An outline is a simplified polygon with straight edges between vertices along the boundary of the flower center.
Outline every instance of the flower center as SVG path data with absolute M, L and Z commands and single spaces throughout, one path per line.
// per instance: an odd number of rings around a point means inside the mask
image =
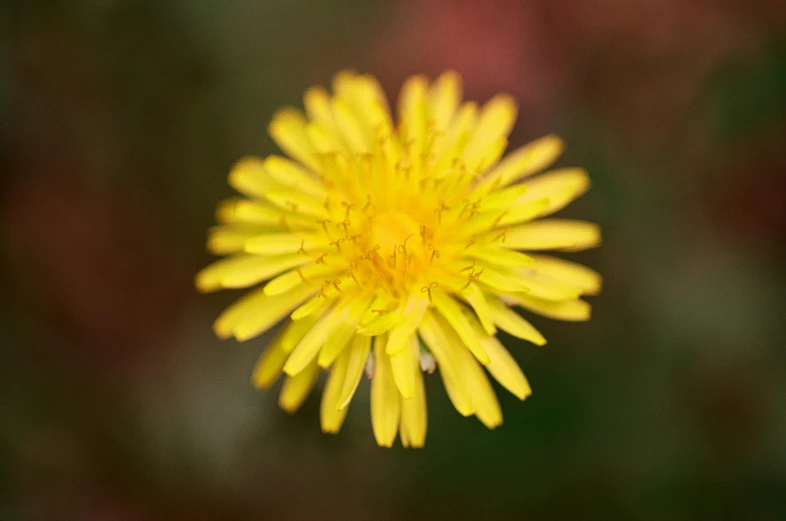
M 405 246 L 409 239 L 419 236 L 420 225 L 407 214 L 395 211 L 386 211 L 374 216 L 371 226 L 371 242 L 375 245 L 380 245 L 382 252 L 390 252 L 395 248 L 401 246 Z

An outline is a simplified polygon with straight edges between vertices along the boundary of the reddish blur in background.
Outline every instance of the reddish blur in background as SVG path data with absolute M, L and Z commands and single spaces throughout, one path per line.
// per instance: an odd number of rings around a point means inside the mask
M 786 518 L 786 45 L 786 6 L 776 0 L 595 0 L 461 2 L 406 0 L 387 2 L 281 0 L 171 1 L 139 0 L 5 1 L 0 4 L 0 427 L 0 519 L 13 520 L 518 519 L 571 520 L 725 519 L 773 520 Z M 606 275 L 605 293 L 593 300 L 594 318 L 590 323 L 559 323 L 531 317 L 550 340 L 542 349 L 506 338 L 535 392 L 524 404 L 500 391 L 506 423 L 494 433 L 453 411 L 437 377 L 427 378 L 430 420 L 425 450 L 379 449 L 372 439 L 365 382 L 338 437 L 319 433 L 317 391 L 293 417 L 277 409 L 275 393 L 259 393 L 248 384 L 251 368 L 268 337 L 240 344 L 215 340 L 210 322 L 238 293 L 197 296 L 192 275 L 211 260 L 203 244 L 218 199 L 231 194 L 225 178 L 232 163 L 243 155 L 276 152 L 265 131 L 273 111 L 282 104 L 299 104 L 303 90 L 347 66 L 377 75 L 392 95 L 409 74 L 455 69 L 464 76 L 466 97 L 482 101 L 502 90 L 515 95 L 521 107 L 511 146 L 554 131 L 569 143 L 562 165 L 585 165 L 594 180 L 593 190 L 563 213 L 601 223 L 605 245 L 575 257 Z

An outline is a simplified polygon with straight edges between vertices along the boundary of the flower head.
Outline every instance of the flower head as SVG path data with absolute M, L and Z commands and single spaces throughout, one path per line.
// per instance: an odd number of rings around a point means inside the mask
M 483 368 L 522 401 L 532 392 L 516 361 L 495 337 L 497 328 L 541 346 L 545 341 L 541 333 L 509 307 L 516 306 L 560 320 L 588 320 L 591 307 L 580 296 L 599 292 L 601 277 L 588 268 L 555 257 L 523 253 L 550 249 L 573 251 L 598 245 L 601 236 L 597 225 L 579 221 L 542 218 L 555 212 L 589 189 L 587 173 L 575 168 L 554 170 L 526 182 L 521 181 L 551 164 L 562 151 L 562 141 L 549 135 L 501 157 L 517 112 L 513 99 L 500 94 L 481 106 L 461 100 L 460 77 L 446 72 L 431 84 L 422 76 L 411 77 L 403 86 L 398 103 L 398 122 L 395 126 L 384 94 L 374 78 L 343 71 L 334 78 L 332 95 L 318 86 L 307 90 L 304 99 L 306 114 L 287 108 L 275 114 L 268 132 L 288 157 L 244 158 L 233 167 L 228 182 L 245 197 L 222 202 L 217 212 L 220 225 L 209 231 L 208 247 L 216 254 L 229 255 L 198 273 L 195 284 L 203 291 L 262 285 L 224 311 L 213 325 L 218 336 L 244 341 L 286 321 L 253 370 L 252 382 L 259 388 L 270 387 L 283 371 L 287 376 L 280 393 L 280 405 L 289 412 L 297 409 L 311 390 L 322 368 L 329 371 L 322 396 L 321 425 L 324 432 L 338 432 L 364 372 L 371 376 L 371 420 L 377 443 L 390 447 L 399 432 L 403 446 L 423 446 L 427 421 L 423 374 L 438 369 L 450 399 L 461 415 L 474 415 L 491 429 L 503 422 L 499 404 Z

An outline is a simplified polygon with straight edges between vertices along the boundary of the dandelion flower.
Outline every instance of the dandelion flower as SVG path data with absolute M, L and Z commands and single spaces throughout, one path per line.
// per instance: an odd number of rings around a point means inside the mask
M 295 411 L 309 394 L 322 370 L 328 371 L 321 402 L 321 425 L 323 432 L 338 433 L 364 372 L 370 376 L 371 424 L 378 445 L 390 447 L 398 434 L 404 447 L 423 447 L 428 425 L 423 373 L 438 370 L 450 399 L 461 416 L 474 415 L 490 429 L 502 424 L 501 408 L 485 371 L 522 401 L 532 392 L 516 361 L 495 336 L 498 329 L 540 346 L 547 341 L 512 305 L 558 320 L 587 321 L 591 306 L 580 297 L 599 292 L 602 277 L 586 267 L 552 256 L 530 253 L 545 250 L 575 251 L 598 245 L 600 228 L 587 222 L 549 217 L 589 189 L 588 175 L 580 168 L 557 169 L 527 180 L 556 160 L 564 145 L 556 135 L 541 138 L 502 157 L 518 109 L 510 96 L 498 95 L 483 105 L 462 101 L 460 76 L 449 71 L 432 83 L 420 75 L 406 80 L 398 100 L 398 124 L 394 124 L 385 95 L 375 78 L 344 71 L 334 77 L 332 94 L 320 87 L 309 88 L 304 97 L 305 113 L 289 107 L 275 114 L 268 132 L 286 155 L 241 159 L 229 173 L 229 184 L 244 196 L 219 203 L 217 214 L 220 224 L 209 231 L 208 246 L 213 253 L 227 256 L 199 272 L 195 283 L 201 292 L 261 285 L 224 311 L 213 325 L 217 336 L 245 341 L 285 321 L 253 370 L 252 383 L 259 388 L 269 388 L 282 373 L 286 375 L 278 402 L 286 411 Z

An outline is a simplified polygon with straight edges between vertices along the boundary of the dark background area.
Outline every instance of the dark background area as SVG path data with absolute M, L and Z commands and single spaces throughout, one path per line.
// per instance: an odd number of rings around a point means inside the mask
M 786 133 L 786 7 L 780 1 L 630 0 L 560 0 L 469 2 L 402 0 L 391 2 L 280 0 L 157 0 L 4 1 L 0 7 L 0 519 L 17 520 L 512 519 L 577 520 L 786 519 Z M 524 404 L 498 389 L 506 422 L 493 433 L 453 410 L 436 375 L 427 378 L 429 432 L 425 450 L 381 449 L 373 442 L 368 411 L 368 382 L 363 382 L 339 437 L 320 434 L 317 391 L 293 417 L 276 408 L 276 394 L 256 392 L 249 383 L 252 366 L 268 337 L 241 344 L 217 341 L 210 328 L 213 319 L 239 292 L 201 296 L 192 288 L 193 275 L 211 259 L 203 244 L 218 199 L 231 194 L 225 178 L 232 163 L 243 155 L 276 152 L 265 130 L 276 107 L 299 102 L 308 85 L 328 84 L 333 73 L 348 66 L 378 76 L 392 97 L 408 74 L 456 69 L 464 76 L 466 98 L 484 101 L 500 90 L 513 94 L 521 105 L 511 147 L 555 131 L 569 144 L 560 164 L 587 167 L 594 189 L 561 214 L 596 221 L 605 229 L 602 247 L 572 257 L 603 272 L 606 284 L 589 323 L 561 323 L 528 316 L 550 341 L 542 348 L 503 338 L 529 378 L 534 394 Z

